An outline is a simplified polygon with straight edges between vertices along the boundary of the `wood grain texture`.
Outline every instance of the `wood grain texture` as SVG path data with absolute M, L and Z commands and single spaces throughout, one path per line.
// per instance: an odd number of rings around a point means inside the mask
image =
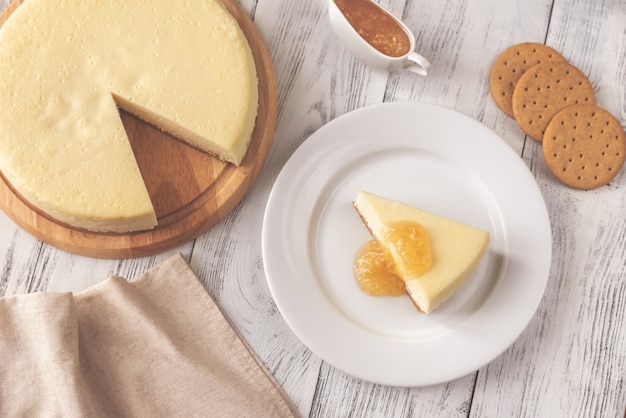
M 238 204 L 255 180 L 265 162 L 271 146 L 275 129 L 277 100 L 276 86 L 272 63 L 263 40 L 253 23 L 236 2 L 225 0 L 224 5 L 239 23 L 249 42 L 255 61 L 259 83 L 259 105 L 255 128 L 246 156 L 239 167 L 221 161 L 195 149 L 122 111 L 122 119 L 157 215 L 158 224 L 153 230 L 124 234 L 95 233 L 75 228 L 57 221 L 31 205 L 16 192 L 4 177 L 0 177 L 0 207 L 20 226 L 37 238 L 64 250 L 77 254 L 101 258 L 130 258 L 160 253 L 195 238 L 219 222 Z M 0 22 L 5 21 L 23 0 L 16 0 L 0 15 Z
M 345 51 L 328 27 L 325 1 L 243 0 L 239 4 L 253 20 L 265 40 L 274 65 L 278 90 L 278 118 L 274 142 L 264 167 L 244 199 L 221 222 L 196 239 L 161 254 L 127 260 L 101 260 L 69 254 L 35 239 L 0 213 L 0 295 L 46 290 L 77 291 L 117 274 L 131 279 L 176 251 L 182 252 L 209 292 L 294 401 L 304 417 L 623 417 L 626 403 L 626 172 L 622 172 L 609 186 L 590 192 L 573 191 L 552 178 L 543 161 L 540 145 L 525 137 L 515 122 L 498 109 L 489 97 L 488 77 L 491 61 L 508 46 L 522 41 L 544 42 L 560 50 L 566 58 L 586 72 L 595 88 L 599 103 L 626 125 L 626 4 L 620 0 L 591 2 L 539 0 L 518 1 L 380 0 L 416 32 L 418 50 L 430 59 L 435 69 L 430 77 L 399 73 L 389 74 L 366 68 Z M 261 225 L 266 202 L 276 176 L 293 151 L 322 125 L 353 109 L 381 101 L 408 101 L 435 103 L 475 117 L 501 136 L 522 158 L 536 178 L 547 205 L 553 229 L 553 259 L 549 283 L 538 311 L 518 340 L 496 360 L 472 374 L 449 383 L 425 388 L 394 388 L 360 381 L 324 363 L 293 335 L 273 301 L 264 277 L 261 250 Z

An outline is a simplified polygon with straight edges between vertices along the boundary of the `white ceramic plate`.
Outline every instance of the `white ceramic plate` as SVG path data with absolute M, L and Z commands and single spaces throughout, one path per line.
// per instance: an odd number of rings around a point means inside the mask
M 266 276 L 277 306 L 294 333 L 317 355 L 340 370 L 372 382 L 397 386 L 422 386 L 447 382 L 473 372 L 495 359 L 518 337 L 534 314 L 543 294 L 549 273 L 551 254 L 551 230 L 545 203 L 533 177 L 520 157 L 495 133 L 471 118 L 438 106 L 416 103 L 388 103 L 359 109 L 336 119 L 321 128 L 303 143 L 284 166 L 271 192 L 264 217 L 262 245 Z M 351 204 L 359 188 L 490 231 L 490 247 L 478 268 L 461 289 L 429 316 L 418 312 L 407 297 L 371 297 L 362 292 L 354 280 L 352 266 L 356 251 L 371 237 Z

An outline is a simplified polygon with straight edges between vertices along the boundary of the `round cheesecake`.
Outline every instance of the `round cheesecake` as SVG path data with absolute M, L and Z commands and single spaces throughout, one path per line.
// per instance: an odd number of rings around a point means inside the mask
M 91 231 L 124 232 L 150 229 L 157 225 L 156 216 L 119 114 L 121 108 L 196 148 L 236 165 L 243 160 L 253 131 L 258 105 L 258 92 L 255 66 L 248 43 L 238 24 L 219 0 L 186 0 L 181 2 L 69 0 L 29 0 L 20 5 L 0 29 L 0 171 L 15 190 L 34 207 L 62 223 Z

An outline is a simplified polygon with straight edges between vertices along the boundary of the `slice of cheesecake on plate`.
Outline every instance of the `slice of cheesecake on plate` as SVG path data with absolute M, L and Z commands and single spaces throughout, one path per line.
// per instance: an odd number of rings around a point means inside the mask
M 359 190 L 353 204 L 356 210 L 374 238 L 378 240 L 393 259 L 397 273 L 405 282 L 407 292 L 419 310 L 426 313 L 432 312 L 459 289 L 476 268 L 487 250 L 490 240 L 489 232 L 421 210 L 393 200 Z M 390 239 L 387 230 L 400 224 L 408 225 L 416 222 L 427 232 L 430 245 L 430 267 L 425 271 L 416 272 L 408 266 L 415 263 L 397 244 L 397 240 Z

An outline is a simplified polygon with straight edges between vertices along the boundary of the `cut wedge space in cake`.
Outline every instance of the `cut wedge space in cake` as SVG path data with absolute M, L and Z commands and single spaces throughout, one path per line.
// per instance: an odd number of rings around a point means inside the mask
M 405 283 L 407 293 L 421 312 L 430 313 L 457 291 L 476 268 L 487 250 L 491 238 L 488 232 L 371 193 L 359 191 L 353 204 L 361 218 L 375 239 L 379 241 L 393 259 L 395 266 L 395 273 L 401 277 Z M 385 232 L 388 226 L 399 223 L 416 223 L 422 226 L 428 235 L 432 260 L 430 265 L 426 271 L 417 275 L 410 274 L 405 266 L 409 262 L 405 254 L 400 254 L 394 241 L 390 240 Z
M 258 100 L 256 69 L 250 47 L 237 21 L 219 0 L 188 0 L 181 2 L 142 0 L 125 1 L 71 0 L 27 0 L 17 8 L 0 29 L 0 170 L 8 181 L 29 203 L 48 215 L 66 224 L 91 231 L 124 232 L 151 229 L 157 224 L 156 215 L 118 112 L 118 106 L 162 130 L 200 149 L 236 165 L 240 164 L 247 150 L 256 119 Z

